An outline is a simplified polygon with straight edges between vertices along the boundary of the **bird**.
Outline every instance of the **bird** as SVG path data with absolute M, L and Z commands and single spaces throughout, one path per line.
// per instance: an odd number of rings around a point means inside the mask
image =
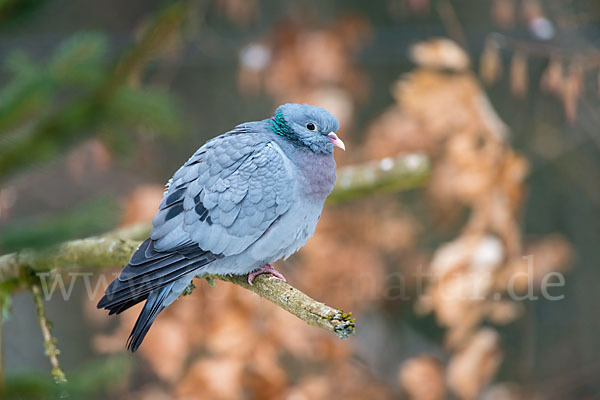
M 302 104 L 287 103 L 278 107 L 269 119 L 244 123 L 206 142 L 175 173 L 166 185 L 164 195 L 152 223 L 153 227 L 149 236 L 137 249 L 120 273 L 107 287 L 97 307 L 109 311 L 109 315 L 118 314 L 143 301 L 144 305 L 126 342 L 127 349 L 136 352 L 157 316 L 180 296 L 195 278 L 210 274 L 248 275 L 250 285 L 259 274 L 269 273 L 280 279 L 286 278 L 270 265 L 281 258 L 286 259 L 302 247 L 314 233 L 326 199 L 336 182 L 336 165 L 333 155 L 334 146 L 345 150 L 345 144 L 338 136 L 339 122 L 333 115 L 321 107 Z

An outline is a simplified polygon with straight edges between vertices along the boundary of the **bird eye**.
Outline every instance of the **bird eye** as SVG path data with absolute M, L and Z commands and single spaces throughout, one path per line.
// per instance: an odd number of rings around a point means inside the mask
M 316 125 L 313 123 L 307 123 L 306 128 L 310 131 L 316 131 L 317 129 Z

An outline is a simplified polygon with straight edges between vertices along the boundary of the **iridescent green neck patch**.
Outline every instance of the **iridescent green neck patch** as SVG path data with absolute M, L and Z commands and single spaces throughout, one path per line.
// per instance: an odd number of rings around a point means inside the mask
M 276 134 L 290 138 L 290 139 L 294 137 L 294 133 L 293 132 L 287 123 L 281 111 L 277 111 L 271 119 L 271 130 Z

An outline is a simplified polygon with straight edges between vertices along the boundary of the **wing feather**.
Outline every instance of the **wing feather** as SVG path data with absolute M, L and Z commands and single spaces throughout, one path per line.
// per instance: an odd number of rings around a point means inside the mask
M 202 147 L 172 178 L 172 183 L 153 222 L 154 226 L 151 236 L 158 250 L 163 251 L 189 241 L 214 254 L 233 255 L 242 252 L 258 240 L 275 220 L 289 210 L 293 199 L 293 175 L 289 161 L 277 145 L 270 141 L 269 136 L 245 127 L 240 127 L 228 134 L 215 138 Z

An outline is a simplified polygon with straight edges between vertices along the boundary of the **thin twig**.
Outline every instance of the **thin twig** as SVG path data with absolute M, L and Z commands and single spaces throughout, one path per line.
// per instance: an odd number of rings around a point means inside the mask
M 52 269 L 56 272 L 65 272 L 81 266 L 93 266 L 97 268 L 106 268 L 126 264 L 139 245 L 141 241 L 133 240 L 102 238 L 91 238 L 66 242 L 51 253 L 36 254 L 30 253 L 23 255 L 14 254 L 12 269 L 27 266 L 38 273 Z M 353 333 L 355 327 L 354 320 L 349 313 L 329 307 L 317 301 L 285 282 L 263 275 L 257 277 L 252 286 L 247 283 L 247 276 L 223 276 L 215 275 L 209 277 L 233 283 L 247 289 L 272 302 L 311 325 L 316 326 L 334 333 L 343 339 Z M 53 345 L 49 331 L 46 326 L 39 286 L 33 284 L 32 288 L 46 345 Z M 47 347 L 47 352 L 55 369 L 56 365 L 53 360 L 54 348 Z M 0 256 L 0 272 L 8 264 Z M 43 264 L 47 262 L 51 269 Z
M 45 353 L 49 358 L 52 368 L 52 374 L 56 383 L 63 384 L 67 382 L 66 377 L 58 361 L 59 350 L 56 346 L 56 339 L 51 334 L 50 322 L 47 319 L 44 308 L 43 301 L 40 289 L 37 284 L 31 284 L 31 291 L 33 295 L 39 322 L 44 340 Z

